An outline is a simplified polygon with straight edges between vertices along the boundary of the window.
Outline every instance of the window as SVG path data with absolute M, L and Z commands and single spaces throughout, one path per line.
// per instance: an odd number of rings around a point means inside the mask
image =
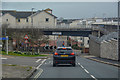
M 8 19 L 5 20 L 8 21 Z
M 49 20 L 49 18 L 46 18 L 46 22 L 50 21 Z
M 18 19 L 18 22 L 20 22 L 20 19 Z
M 28 18 L 27 17 L 26 22 L 28 22 Z
M 81 41 L 83 38 L 80 38 Z
M 89 41 L 88 39 L 88 43 L 89 45 Z

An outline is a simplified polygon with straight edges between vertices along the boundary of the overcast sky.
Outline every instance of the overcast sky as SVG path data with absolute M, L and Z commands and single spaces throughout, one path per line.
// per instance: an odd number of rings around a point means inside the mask
M 118 2 L 118 0 L 2 0 L 2 2 Z
M 31 11 L 31 8 L 35 8 L 36 12 L 38 10 L 46 9 L 47 8 L 51 8 L 53 10 L 53 14 L 59 18 L 61 17 L 66 18 L 72 18 L 77 19 L 84 18 L 99 17 L 116 17 L 117 15 L 117 2 L 3 2 L 2 5 L 2 9 L 7 10 L 18 10 Z

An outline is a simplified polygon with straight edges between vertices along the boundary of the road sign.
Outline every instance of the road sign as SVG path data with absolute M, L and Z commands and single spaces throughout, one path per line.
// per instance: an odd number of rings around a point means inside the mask
M 62 32 L 52 32 L 53 35 L 62 35 Z
M 28 43 L 28 40 L 25 40 L 25 43 Z
M 25 35 L 24 39 L 29 39 L 28 35 Z
M 9 38 L 4 37 L 0 37 L 0 40 L 8 40 Z

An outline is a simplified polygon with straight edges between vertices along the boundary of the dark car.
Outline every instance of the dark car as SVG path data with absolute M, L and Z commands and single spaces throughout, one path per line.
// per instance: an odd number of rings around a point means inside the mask
M 71 47 L 58 47 L 53 55 L 53 66 L 57 66 L 59 64 L 73 64 L 71 65 L 75 66 L 75 55 Z

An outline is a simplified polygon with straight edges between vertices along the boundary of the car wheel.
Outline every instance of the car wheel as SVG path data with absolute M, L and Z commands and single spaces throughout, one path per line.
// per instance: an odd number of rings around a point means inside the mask
M 53 67 L 56 67 L 56 65 L 57 64 L 53 63 Z
M 75 63 L 72 64 L 75 68 L 76 64 Z

